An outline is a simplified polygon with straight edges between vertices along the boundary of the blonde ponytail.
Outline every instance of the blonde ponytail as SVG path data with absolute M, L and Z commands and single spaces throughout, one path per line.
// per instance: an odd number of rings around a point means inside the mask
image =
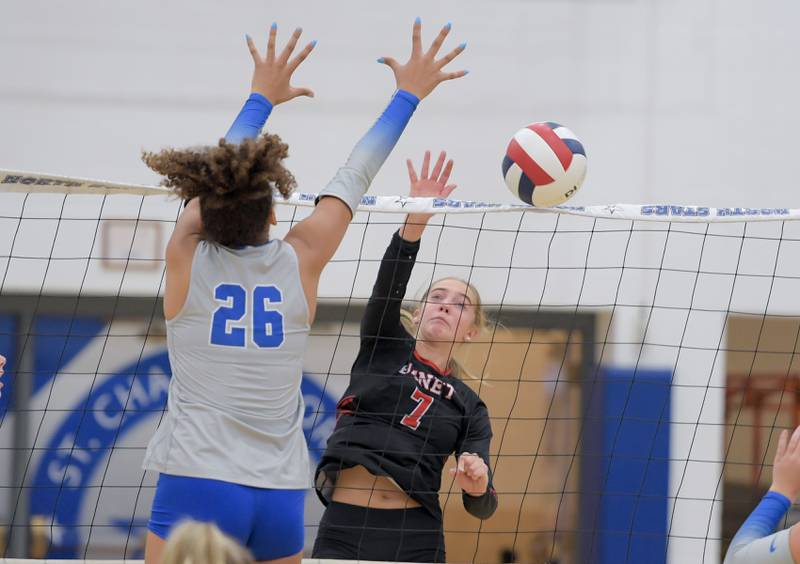
M 215 524 L 186 521 L 181 524 L 171 533 L 165 546 L 161 564 L 254 564 L 254 560 L 251 554 L 235 540 L 224 534 Z

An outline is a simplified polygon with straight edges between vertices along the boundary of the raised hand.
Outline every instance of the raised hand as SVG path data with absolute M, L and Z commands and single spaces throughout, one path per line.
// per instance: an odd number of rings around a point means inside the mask
M 408 170 L 410 185 L 409 195 L 413 197 L 423 197 L 446 198 L 456 188 L 456 184 L 447 184 L 454 164 L 451 158 L 445 165 L 446 153 L 441 151 L 433 170 L 429 172 L 431 152 L 426 150 L 423 160 L 421 171 L 418 176 L 411 159 L 406 160 Z M 410 213 L 401 227 L 400 234 L 406 241 L 415 241 L 419 240 L 433 214 Z
M 254 62 L 254 68 L 251 88 L 251 92 L 260 94 L 268 99 L 273 105 L 277 105 L 299 96 L 315 97 L 313 91 L 308 88 L 300 88 L 291 86 L 291 78 L 293 73 L 312 51 L 316 44 L 316 40 L 309 42 L 302 51 L 290 59 L 302 32 L 302 28 L 297 28 L 280 54 L 276 56 L 277 25 L 273 23 L 270 29 L 266 57 L 262 58 L 251 37 L 247 36 L 247 44 Z
M 446 152 L 442 150 L 432 170 L 429 175 L 431 152 L 426 150 L 424 156 L 419 177 L 410 158 L 406 160 L 410 183 L 409 195 L 413 197 L 424 197 L 447 198 L 452 192 L 456 188 L 456 184 L 447 184 L 454 164 L 452 159 L 448 160 L 445 166 Z
M 462 43 L 440 59 L 435 59 L 451 28 L 450 22 L 444 26 L 427 51 L 423 51 L 421 37 L 421 22 L 418 17 L 413 26 L 411 58 L 404 64 L 400 64 L 393 57 L 383 57 L 377 60 L 391 68 L 395 76 L 397 88 L 410 92 L 421 100 L 431 93 L 441 82 L 461 78 L 469 72 L 465 70 L 446 72 L 442 69 L 466 49 L 466 43 Z
M 480 456 L 470 453 L 463 453 L 458 458 L 456 468 L 450 470 L 450 473 L 455 476 L 456 483 L 462 490 L 471 495 L 476 496 L 481 496 L 487 491 L 489 479 L 488 468 L 485 462 Z
M 790 436 L 788 430 L 783 430 L 780 435 L 778 445 L 773 464 L 773 478 L 770 490 L 780 493 L 787 497 L 790 501 L 794 502 L 800 492 L 800 426 Z

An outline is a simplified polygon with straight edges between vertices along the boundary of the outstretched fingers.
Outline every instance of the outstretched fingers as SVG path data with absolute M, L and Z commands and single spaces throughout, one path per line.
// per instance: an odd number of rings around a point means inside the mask
M 465 70 L 453 72 L 447 73 L 442 73 L 440 80 L 440 82 L 448 81 L 456 79 L 461 78 L 467 75 L 469 71 Z
M 259 65 L 262 61 L 260 54 L 258 51 L 252 38 L 250 35 L 246 35 L 246 40 L 247 46 L 253 60 L 254 64 Z
M 444 170 L 438 180 L 440 184 L 447 185 L 450 176 L 454 165 L 454 160 L 450 159 L 445 166 Z
M 463 42 L 459 45 L 453 49 L 440 59 L 436 63 L 439 69 L 443 68 L 445 66 L 452 61 L 463 52 L 466 48 L 466 42 Z
M 430 159 L 431 153 L 427 149 L 424 155 L 422 167 L 420 175 L 421 179 L 429 179 L 429 173 Z
M 293 99 L 300 96 L 305 96 L 311 98 L 316 97 L 312 89 L 306 88 L 300 88 L 292 87 L 290 93 L 290 98 L 288 99 Z
M 274 21 L 270 27 L 267 50 L 267 56 L 266 60 L 269 62 L 273 62 L 275 59 L 276 44 L 277 36 L 277 25 Z
M 418 16 L 415 20 L 412 31 L 412 58 L 418 56 L 422 55 L 421 28 L 421 20 Z
M 441 151 L 434 166 L 433 170 L 431 174 L 431 177 L 434 181 L 439 182 L 439 178 L 442 172 L 442 168 L 443 168 L 446 155 L 445 151 Z
M 409 176 L 409 180 L 411 184 L 416 184 L 419 180 L 415 169 L 413 163 L 411 159 L 407 159 L 406 162 Z
M 281 65 L 286 65 L 291 55 L 295 48 L 302 33 L 302 28 L 297 27 L 292 34 L 289 40 L 278 58 L 278 63 Z
M 291 85 L 292 75 L 307 58 L 316 47 L 316 41 L 310 41 L 301 51 L 294 53 L 302 32 L 300 27 L 296 28 L 283 48 L 277 53 L 277 24 L 273 23 L 270 27 L 266 56 L 264 59 L 256 48 L 251 38 L 247 36 L 247 44 L 254 62 L 254 68 L 251 86 L 251 92 L 263 95 L 275 106 L 300 96 L 314 97 L 314 93 L 311 89 L 302 87 L 295 87 Z
M 288 63 L 288 69 L 293 73 L 298 67 L 309 55 L 315 47 L 317 42 L 316 40 L 313 40 L 295 57 Z
M 443 73 L 443 67 L 461 53 L 467 47 L 464 42 L 441 59 L 436 58 L 452 27 L 450 23 L 444 26 L 426 51 L 421 47 L 421 24 L 418 17 L 414 24 L 412 38 L 412 53 L 408 61 L 403 64 L 398 64 L 395 60 L 388 57 L 379 57 L 378 62 L 385 64 L 391 68 L 395 76 L 397 88 L 411 93 L 421 100 L 426 97 L 443 81 L 462 77 L 467 74 L 466 70 L 453 73 Z
M 449 21 L 440 31 L 432 43 L 427 53 L 428 57 L 434 58 L 440 49 L 450 31 L 452 26 Z
M 392 69 L 395 73 L 401 65 L 394 58 L 386 56 L 388 57 L 380 57 L 377 61 L 382 64 L 386 65 Z

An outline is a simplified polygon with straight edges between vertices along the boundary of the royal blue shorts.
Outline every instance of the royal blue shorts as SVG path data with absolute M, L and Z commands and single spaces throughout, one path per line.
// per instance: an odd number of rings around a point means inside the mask
M 255 560 L 269 560 L 289 556 L 302 551 L 304 546 L 304 502 L 305 490 L 276 490 L 251 487 L 217 480 L 160 474 L 152 506 L 148 529 L 162 539 L 166 539 L 172 529 L 183 520 L 190 519 L 202 522 L 212 522 L 228 535 L 236 539 L 250 550 Z

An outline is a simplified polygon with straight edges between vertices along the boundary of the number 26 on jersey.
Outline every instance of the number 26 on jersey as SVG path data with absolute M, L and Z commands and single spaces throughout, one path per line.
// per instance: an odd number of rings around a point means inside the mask
M 239 284 L 223 283 L 214 288 L 214 298 L 220 304 L 213 314 L 211 323 L 210 342 L 213 345 L 235 347 L 246 347 L 249 333 L 250 339 L 258 348 L 279 348 L 284 340 L 284 318 L 281 312 L 269 307 L 282 303 L 282 291 L 274 285 L 256 286 L 249 296 L 247 290 Z M 252 306 L 252 328 L 242 321 Z

